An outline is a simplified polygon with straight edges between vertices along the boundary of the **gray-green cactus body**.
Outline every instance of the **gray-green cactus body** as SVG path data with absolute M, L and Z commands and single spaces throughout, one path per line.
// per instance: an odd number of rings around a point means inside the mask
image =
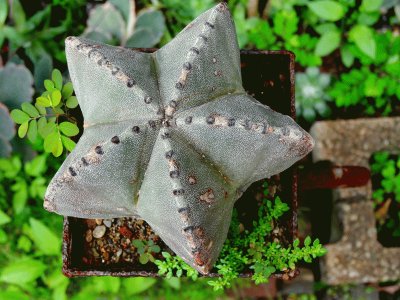
M 312 138 L 290 118 L 273 111 L 246 94 L 241 84 L 240 59 L 234 26 L 226 5 L 220 4 L 203 14 L 186 27 L 173 41 L 154 53 L 150 54 L 122 48 L 109 46 L 74 37 L 68 38 L 66 48 L 70 73 L 85 120 L 85 130 L 76 148 L 68 157 L 49 185 L 44 204 L 46 209 L 64 215 L 87 218 L 106 218 L 133 216 L 146 220 L 172 250 L 192 266 L 204 274 L 208 273 L 218 256 L 228 231 L 233 205 L 240 195 L 252 182 L 281 172 L 310 151 L 313 145 Z
M 331 80 L 330 75 L 326 73 L 321 73 L 317 67 L 308 67 L 304 73 L 296 73 L 296 111 L 298 116 L 303 116 L 306 120 L 310 122 L 314 121 L 317 115 L 318 114 L 324 117 L 327 117 L 331 111 L 327 103 L 332 100 L 326 92 Z

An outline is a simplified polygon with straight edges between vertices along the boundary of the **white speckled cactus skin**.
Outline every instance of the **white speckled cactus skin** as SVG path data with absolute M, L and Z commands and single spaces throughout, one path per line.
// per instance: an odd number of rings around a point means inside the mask
M 84 218 L 107 218 L 133 216 L 146 220 L 167 245 L 187 262 L 202 273 L 207 274 L 218 257 L 229 227 L 233 205 L 247 187 L 253 182 L 281 172 L 308 153 L 313 147 L 313 139 L 289 117 L 277 113 L 246 94 L 241 84 L 240 59 L 234 24 L 225 4 L 219 4 L 201 15 L 184 29 L 173 41 L 154 53 L 150 54 L 102 44 L 72 36 L 66 40 L 66 53 L 71 76 L 85 121 L 85 130 L 76 148 L 68 157 L 49 185 L 45 198 L 44 207 L 59 214 Z

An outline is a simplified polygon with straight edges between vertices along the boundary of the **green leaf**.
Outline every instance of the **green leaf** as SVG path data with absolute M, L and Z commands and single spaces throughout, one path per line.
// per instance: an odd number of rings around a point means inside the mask
M 32 244 L 31 240 L 27 237 L 28 236 L 23 235 L 18 238 L 17 247 L 17 249 L 23 250 L 25 252 L 29 252 L 31 250 Z
M 13 186 L 12 184 L 11 190 L 15 192 L 12 197 L 12 201 L 14 213 L 17 215 L 21 213 L 25 207 L 26 203 L 28 199 L 28 188 L 27 184 L 25 180 L 19 179 L 21 180 L 17 181 Z
M 50 134 L 55 131 L 56 127 L 56 124 L 53 122 L 48 122 L 48 123 L 38 126 L 39 128 L 39 134 L 44 138 L 45 138 Z M 47 120 L 44 118 L 44 121 L 41 121 L 42 117 L 39 121 L 42 123 L 43 123 Z M 42 126 L 44 127 L 41 127 Z
M 70 152 L 75 148 L 76 144 L 75 142 L 68 137 L 62 135 L 61 138 L 63 144 L 66 149 Z
M 76 108 L 78 105 L 78 101 L 76 97 L 77 96 L 72 96 L 67 99 L 66 104 L 67 107 L 73 109 L 71 108 Z
M 370 12 L 379 11 L 380 7 L 382 6 L 383 0 L 363 0 L 360 7 L 360 11 L 366 12 Z
M 47 169 L 46 163 L 47 155 L 43 154 L 44 155 L 39 155 L 37 156 L 33 159 L 32 160 L 25 163 L 24 169 L 28 176 L 37 177 L 43 174 Z
M 0 299 L 5 299 L 22 300 L 29 300 L 33 299 L 31 298 L 21 290 L 15 290 L 8 289 L 6 290 L 0 290 Z
M 322 19 L 330 21 L 337 21 L 343 17 L 345 13 L 345 9 L 343 5 L 338 2 L 334 1 L 326 0 L 319 0 L 321 1 L 316 1 L 310 2 L 307 4 L 310 9 L 319 17 Z
M 373 30 L 368 27 L 364 25 L 356 25 L 350 30 L 349 35 L 349 39 L 354 42 L 357 46 L 362 52 L 370 57 L 370 58 L 375 59 L 376 55 L 376 43 L 374 39 Z
M 50 152 L 56 157 L 60 156 L 62 153 L 63 149 L 63 145 L 62 145 L 60 133 L 57 131 L 53 131 L 53 132 L 46 136 L 45 140 L 44 141 L 44 148 L 46 152 Z
M 64 110 L 60 108 L 60 106 L 53 108 L 54 113 L 61 115 L 65 114 Z
M 56 236 L 53 231 L 52 231 L 44 224 L 40 221 L 30 217 L 29 221 L 31 229 L 32 238 L 36 246 L 43 254 L 48 255 L 59 255 L 61 247 L 61 237 Z
M 344 45 L 346 46 L 341 47 L 340 52 L 341 50 L 341 55 L 342 61 L 345 66 L 349 68 L 353 63 L 354 61 L 354 56 L 350 49 L 348 45 Z
M 52 72 L 52 80 L 54 83 L 55 88 L 61 91 L 62 87 L 62 76 L 61 72 L 57 69 L 54 69 Z
M 0 211 L 0 226 L 10 222 L 11 220 L 11 218 L 5 213 L 1 210 Z
M 25 25 L 26 19 L 25 13 L 21 4 L 19 0 L 13 0 L 11 6 L 11 17 L 14 22 L 15 26 L 16 27 L 22 31 Z
M 25 122 L 21 124 L 18 130 L 18 136 L 21 138 L 25 137 L 26 134 L 28 129 L 29 123 L 29 121 L 25 121 Z
M 37 109 L 32 104 L 28 102 L 23 102 L 21 106 L 22 110 L 27 113 L 30 117 L 38 117 L 39 115 L 39 113 Z
M 316 26 L 315 29 L 320 35 L 322 35 L 328 32 L 335 31 L 339 31 L 337 27 L 334 23 L 323 23 L 323 24 Z
M 315 54 L 321 56 L 325 56 L 329 54 L 339 47 L 340 41 L 341 39 L 341 35 L 339 31 L 331 31 L 324 33 L 319 40 L 316 46 L 315 50 Z
M 151 288 L 157 281 L 155 278 L 135 277 L 132 277 L 130 278 L 125 278 L 122 282 L 125 292 L 126 295 L 129 296 L 139 294 Z
M 49 98 L 47 97 L 41 96 L 37 98 L 36 101 L 37 104 L 44 107 L 48 107 L 51 106 L 51 102 Z
M 63 86 L 62 91 L 62 95 L 63 99 L 68 99 L 71 95 L 72 97 L 73 90 L 73 86 L 71 82 L 68 82 Z
M 371 26 L 377 22 L 381 16 L 379 12 L 369 13 L 363 12 L 365 13 L 360 13 L 357 18 L 357 23 L 361 25 L 364 25 Z
M 42 135 L 41 133 L 44 127 L 47 123 L 47 121 L 45 117 L 41 117 L 41 119 L 40 117 L 37 123 L 38 127 L 38 131 L 40 135 Z
M 311 243 L 311 238 L 308 236 L 307 236 L 304 241 L 304 246 L 309 246 Z
M 54 90 L 55 89 L 54 82 L 51 80 L 47 79 L 45 80 L 44 81 L 44 85 L 46 90 L 50 92 Z
M 171 287 L 176 290 L 179 290 L 181 287 L 181 282 L 179 278 L 175 277 L 170 277 L 172 278 L 165 278 L 164 281 L 166 283 Z
M 21 159 L 17 156 L 14 156 L 9 159 L 1 158 L 0 159 L 0 170 L 5 177 L 6 178 L 13 179 L 18 176 L 17 175 L 21 169 L 22 165 Z
M 161 249 L 160 248 L 158 245 L 155 245 L 151 246 L 151 251 L 155 253 L 159 253 Z
M 147 253 L 143 253 L 145 254 L 141 254 L 139 258 L 139 262 L 142 264 L 144 264 L 148 263 L 149 259 L 149 257 Z
M 143 241 L 136 239 L 132 241 L 132 244 L 137 248 L 143 248 L 144 246 L 144 245 Z
M 44 106 L 42 106 L 37 103 L 35 103 L 35 106 L 37 110 L 38 110 L 41 115 L 46 115 L 47 112 Z
M 15 284 L 21 286 L 27 283 L 35 280 L 43 274 L 47 266 L 41 261 L 30 258 L 24 258 L 13 261 L 3 268 L 0 277 L 0 282 L 10 283 L 11 284 Z
M 27 134 L 27 136 L 30 142 L 35 143 L 37 137 L 38 129 L 37 121 L 35 120 L 33 120 L 29 122 L 29 126 Z
M 21 124 L 29 120 L 30 119 L 29 115 L 21 110 L 17 109 L 15 109 L 11 111 L 11 117 L 14 121 L 15 123 L 20 124 Z
M 0 26 L 4 24 L 7 17 L 8 9 L 7 0 L 0 0 Z M 1 42 L 0 45 L 2 44 Z
M 52 106 L 55 107 L 60 103 L 61 99 L 62 95 L 61 97 L 61 92 L 58 90 L 53 90 L 51 93 Z
M 67 136 L 74 136 L 78 134 L 79 132 L 79 128 L 74 124 L 70 122 L 65 121 L 60 124 L 59 123 L 59 127 L 61 131 L 61 132 Z

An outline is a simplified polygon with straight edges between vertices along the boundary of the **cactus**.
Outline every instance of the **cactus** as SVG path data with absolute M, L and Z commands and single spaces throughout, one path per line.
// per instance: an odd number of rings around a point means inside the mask
M 327 117 L 331 111 L 326 102 L 332 100 L 326 91 L 329 86 L 331 78 L 329 74 L 325 73 L 320 73 L 319 69 L 315 67 L 308 67 L 304 73 L 296 73 L 296 111 L 298 116 L 303 116 L 307 121 L 311 122 L 315 120 L 317 113 L 323 117 Z
M 11 109 L 19 107 L 22 103 L 27 101 L 31 102 L 34 91 L 33 86 L 33 77 L 30 71 L 23 65 L 17 65 L 9 61 L 3 68 L 0 68 L 0 101 Z
M 14 136 L 15 134 L 15 130 L 14 123 L 11 118 L 8 109 L 4 104 L 0 103 L 0 157 L 2 157 L 9 156 L 11 152 L 12 148 L 10 141 Z
M 86 29 L 83 37 L 106 43 L 138 48 L 153 47 L 159 42 L 163 35 L 165 28 L 165 20 L 163 15 L 160 11 L 153 9 L 144 9 L 139 12 L 137 16 L 135 10 L 135 0 L 118 1 L 112 0 L 100 5 L 97 5 L 90 11 Z
M 84 132 L 76 147 L 67 158 L 50 183 L 45 196 L 44 208 L 59 214 L 85 218 L 112 218 L 130 216 L 144 219 L 173 251 L 189 264 L 204 274 L 208 274 L 219 254 L 229 227 L 233 205 L 251 183 L 282 171 L 307 154 L 313 146 L 313 139 L 288 116 L 277 113 L 248 95 L 242 87 L 239 50 L 234 25 L 226 4 L 221 3 L 201 15 L 190 24 L 172 41 L 154 53 L 143 53 L 128 49 L 106 45 L 81 38 L 71 37 L 66 39 L 66 54 L 71 77 L 84 118 Z
M 9 156 L 12 150 L 12 147 L 10 141 L 15 135 L 15 131 L 14 124 L 10 116 L 9 109 L 19 107 L 24 101 L 30 101 L 34 92 L 32 87 L 33 81 L 33 77 L 29 70 L 23 65 L 17 65 L 9 61 L 4 67 L 0 68 L 0 157 Z

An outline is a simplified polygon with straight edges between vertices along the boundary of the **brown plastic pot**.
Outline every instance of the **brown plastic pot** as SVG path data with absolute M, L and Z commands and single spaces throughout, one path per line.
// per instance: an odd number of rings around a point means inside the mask
M 243 84 L 248 93 L 264 104 L 277 111 L 295 118 L 294 85 L 294 54 L 288 51 L 254 51 L 242 50 L 241 55 L 241 64 Z M 83 262 L 86 225 L 84 219 L 65 217 L 63 235 L 63 272 L 67 277 L 84 276 L 102 276 L 106 275 L 117 276 L 142 276 L 157 277 L 157 267 L 153 264 L 128 263 L 111 265 L 94 265 Z M 282 219 L 279 227 L 283 229 L 282 242 L 290 244 L 297 235 L 297 177 L 294 166 L 279 175 L 279 183 L 281 187 L 279 194 L 282 200 L 287 203 L 291 209 Z M 239 213 L 246 216 L 246 221 L 250 224 L 257 215 L 257 206 L 254 200 L 254 193 L 262 184 L 254 183 L 237 202 L 235 206 Z M 250 270 L 243 273 L 240 277 L 248 277 L 252 274 Z M 156 49 L 139 49 L 145 52 L 151 52 Z M 212 277 L 219 276 L 214 271 L 208 276 Z M 275 273 L 274 277 L 282 277 L 281 273 Z M 297 275 L 297 271 L 291 274 L 292 278 Z

